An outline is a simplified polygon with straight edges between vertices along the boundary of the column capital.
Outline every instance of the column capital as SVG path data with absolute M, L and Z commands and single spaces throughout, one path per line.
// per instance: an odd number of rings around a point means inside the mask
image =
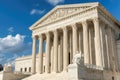
M 52 31 L 54 32 L 52 33 L 57 34 L 58 32 L 58 30 L 56 29 Z
M 77 27 L 75 23 L 70 25 L 72 26 L 72 29 L 77 29 Z
M 32 36 L 32 39 L 36 39 L 37 37 L 36 36 Z
M 48 36 L 50 35 L 50 32 L 45 32 L 45 35 Z
M 92 19 L 94 23 L 99 22 L 99 19 L 100 18 L 96 17 Z
M 67 27 L 66 26 L 62 28 L 64 30 L 62 31 L 67 31 Z
M 43 37 L 43 35 L 41 34 L 39 34 L 38 37 L 39 38 Z
M 87 20 L 85 20 L 81 22 L 83 26 L 87 26 Z

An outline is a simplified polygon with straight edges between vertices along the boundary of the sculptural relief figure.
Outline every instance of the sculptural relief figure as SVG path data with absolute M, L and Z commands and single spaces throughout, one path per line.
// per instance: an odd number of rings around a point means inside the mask
M 81 52 L 79 53 L 77 50 L 76 53 L 73 58 L 73 64 L 78 64 L 79 65 L 84 64 L 83 61 L 83 56 Z

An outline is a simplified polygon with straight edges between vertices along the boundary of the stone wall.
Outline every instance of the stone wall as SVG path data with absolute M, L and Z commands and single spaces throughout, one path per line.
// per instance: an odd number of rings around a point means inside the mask
M 25 56 L 23 57 L 17 58 L 15 61 L 15 72 L 19 72 L 27 74 L 31 74 L 31 70 L 28 69 L 31 69 L 32 64 L 31 60 L 32 62 L 32 60 L 31 56 Z M 38 72 L 38 56 L 35 57 L 37 57 L 36 60 L 36 72 Z M 43 62 L 44 61 L 43 65 L 45 65 L 45 56 L 44 58 Z M 26 72 L 25 70 L 26 67 Z M 22 68 L 22 72 L 21 70 Z
M 0 80 L 3 80 L 3 72 L 1 70 L 0 75 Z
M 120 70 L 120 39 L 119 42 L 118 40 L 116 44 L 117 46 L 117 54 L 118 62 L 119 72 Z
M 21 80 L 21 79 L 26 77 L 30 75 L 20 74 L 16 74 L 12 72 L 8 72 L 2 71 L 4 72 L 0 72 L 0 80 Z

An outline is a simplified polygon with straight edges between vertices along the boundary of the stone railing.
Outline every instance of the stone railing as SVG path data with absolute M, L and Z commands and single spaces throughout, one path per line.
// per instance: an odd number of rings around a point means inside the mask
M 22 74 L 22 72 L 18 71 L 14 71 L 14 74 Z
M 91 64 L 85 64 L 85 67 L 89 69 L 99 70 L 103 71 L 104 68 L 103 67 Z
M 26 72 L 14 71 L 14 74 L 25 74 L 30 75 L 32 73 L 30 72 Z

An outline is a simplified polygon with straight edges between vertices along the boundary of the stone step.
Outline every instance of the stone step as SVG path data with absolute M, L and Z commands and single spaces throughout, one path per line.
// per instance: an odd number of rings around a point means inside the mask
M 66 72 L 61 72 L 63 73 L 55 73 L 45 74 L 47 73 L 41 74 L 36 74 L 26 78 L 22 79 L 23 80 L 68 80 L 68 76 Z

